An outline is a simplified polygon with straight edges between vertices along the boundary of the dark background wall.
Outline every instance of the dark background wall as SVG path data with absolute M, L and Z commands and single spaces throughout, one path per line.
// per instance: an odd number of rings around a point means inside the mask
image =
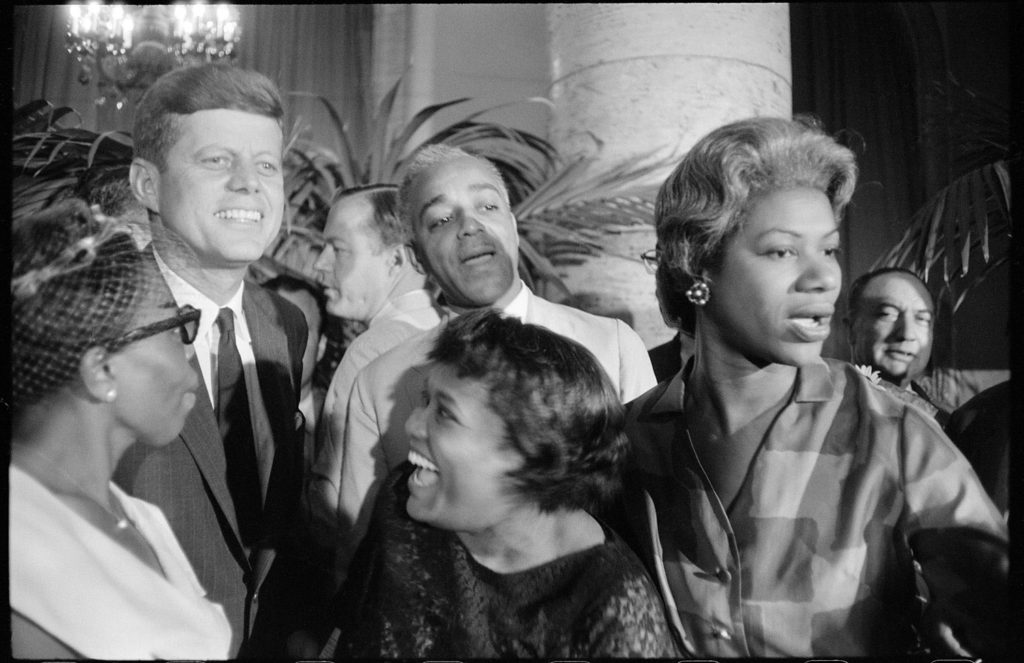
M 1012 3 L 929 2 L 925 3 L 791 3 L 794 112 L 812 112 L 857 153 L 861 172 L 859 186 L 847 215 L 844 231 L 846 284 L 862 273 L 900 239 L 913 213 L 940 189 L 976 165 L 980 140 L 1010 143 L 1012 69 L 1021 62 L 1019 46 L 1011 50 L 1011 36 L 1015 25 L 1019 39 L 1020 15 Z M 972 292 L 952 318 L 946 301 L 941 303 L 939 324 L 956 332 L 938 336 L 934 362 L 964 369 L 1004 369 L 1009 367 L 1009 268 L 999 270 Z M 840 327 L 830 339 L 825 353 L 847 359 L 846 331 Z M 1006 237 L 1000 247 L 1008 251 Z

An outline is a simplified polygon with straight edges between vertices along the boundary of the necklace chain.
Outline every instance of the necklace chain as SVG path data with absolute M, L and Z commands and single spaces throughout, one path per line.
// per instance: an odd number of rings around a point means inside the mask
M 101 508 L 107 514 L 115 520 L 115 526 L 118 531 L 126 530 L 130 526 L 134 526 L 134 524 L 124 511 L 119 501 L 116 499 L 111 500 L 111 503 L 117 503 L 118 509 L 122 515 L 118 516 L 113 510 L 92 496 L 51 457 L 36 449 L 32 448 L 26 448 L 24 452 L 37 456 L 45 461 L 46 465 L 50 466 L 66 478 L 78 490 L 78 494 Z

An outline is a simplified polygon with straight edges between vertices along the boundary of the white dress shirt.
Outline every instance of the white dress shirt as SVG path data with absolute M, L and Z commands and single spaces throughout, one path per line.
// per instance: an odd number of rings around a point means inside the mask
M 262 494 L 265 500 L 274 454 L 273 437 L 260 389 L 252 342 L 242 305 L 245 283 L 241 283 L 233 296 L 223 307 L 219 305 L 171 270 L 155 251 L 157 263 L 178 305 L 189 305 L 201 311 L 201 315 L 195 340 L 190 347 L 197 360 L 212 408 L 217 408 L 214 396 L 217 392 L 217 358 L 220 336 L 216 321 L 220 309 L 226 307 L 232 310 L 235 322 L 234 326 L 235 340 L 243 368 L 260 479 Z

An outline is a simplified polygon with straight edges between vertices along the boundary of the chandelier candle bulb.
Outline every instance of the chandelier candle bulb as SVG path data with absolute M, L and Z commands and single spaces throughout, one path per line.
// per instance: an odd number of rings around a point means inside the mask
M 234 58 L 234 47 L 240 37 L 237 8 L 228 4 L 219 4 L 209 13 L 205 4 L 149 5 L 105 5 L 91 3 L 87 5 L 69 5 L 66 39 L 67 50 L 80 62 L 79 81 L 86 86 L 96 81 L 98 89 L 97 105 L 113 102 L 119 110 L 128 100 L 137 101 L 158 76 L 177 67 Z
M 126 17 L 123 22 L 123 45 L 126 50 L 131 48 L 132 44 L 132 35 L 134 28 L 134 23 L 131 17 Z

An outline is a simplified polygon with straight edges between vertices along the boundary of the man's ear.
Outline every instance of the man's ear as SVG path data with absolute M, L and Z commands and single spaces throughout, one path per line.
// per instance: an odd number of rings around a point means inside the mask
M 399 244 L 385 249 L 386 254 L 385 259 L 389 274 L 393 274 L 403 268 L 410 260 L 406 254 L 407 248 L 403 245 Z
M 409 259 L 415 270 L 422 275 L 427 275 L 424 265 L 425 263 L 420 255 L 417 247 L 415 243 L 404 245 L 405 250 L 405 254 Z
M 515 216 L 516 215 L 510 213 L 512 221 L 512 226 L 514 242 L 514 255 L 510 256 L 515 272 L 517 278 L 518 278 L 521 265 L 522 255 L 520 248 L 522 240 L 518 232 L 518 221 Z
M 95 346 L 85 352 L 79 362 L 79 375 L 85 391 L 93 398 L 99 401 L 110 402 L 117 396 L 115 375 L 111 369 L 110 354 L 101 347 Z
M 130 186 L 135 197 L 151 212 L 159 213 L 159 188 L 160 176 L 159 169 L 152 162 L 136 157 L 131 164 L 129 174 Z

